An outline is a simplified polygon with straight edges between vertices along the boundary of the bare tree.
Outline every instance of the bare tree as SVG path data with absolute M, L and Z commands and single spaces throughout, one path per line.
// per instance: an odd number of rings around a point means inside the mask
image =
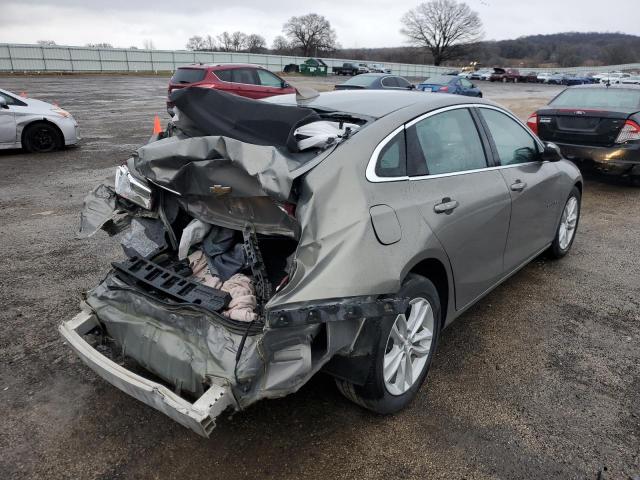
M 203 49 L 209 51 L 215 51 L 217 47 L 215 39 L 210 35 L 208 34 L 203 40 Z
M 38 45 L 43 46 L 53 46 L 57 45 L 55 41 L 51 40 L 38 40 L 37 43 Z
M 401 20 L 403 27 L 401 31 L 408 39 L 411 44 L 425 48 L 431 52 L 435 65 L 439 65 L 444 61 L 462 56 L 465 46 L 479 41 L 482 37 L 482 23 L 477 13 L 471 10 L 467 4 L 458 2 L 454 0 L 433 0 L 421 4 L 404 14 Z
M 232 48 L 235 52 L 240 51 L 247 49 L 247 36 L 245 33 L 238 31 L 231 33 L 231 42 Z
M 145 39 L 143 42 L 143 49 L 150 50 L 155 50 L 155 45 L 152 39 Z
M 334 51 L 338 46 L 336 40 L 336 33 L 331 27 L 330 22 L 323 16 L 313 13 L 301 16 L 293 16 L 283 25 L 283 31 L 290 41 L 293 48 L 299 48 L 304 56 L 308 56 L 315 54 L 319 51 Z
M 266 40 L 261 35 L 257 34 L 251 34 L 246 37 L 246 49 L 251 53 L 259 53 L 266 49 Z
M 186 49 L 194 51 L 203 50 L 205 45 L 204 39 L 200 36 L 191 36 L 186 45 Z
M 109 43 L 88 43 L 84 46 L 91 48 L 99 48 L 110 49 L 115 48 Z
M 221 50 L 227 52 L 232 51 L 233 47 L 233 42 L 231 34 L 228 33 L 230 32 L 225 31 L 217 37 L 219 44 Z
M 273 41 L 272 45 L 272 49 L 274 53 L 281 54 L 285 54 L 290 52 L 290 46 L 286 38 L 282 36 L 277 36 Z

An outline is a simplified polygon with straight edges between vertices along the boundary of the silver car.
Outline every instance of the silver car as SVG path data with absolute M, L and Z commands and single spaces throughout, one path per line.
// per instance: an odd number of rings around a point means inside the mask
M 543 252 L 556 259 L 569 253 L 578 227 L 583 183 L 579 171 L 551 144 L 543 144 L 519 119 L 498 104 L 480 99 L 396 91 L 350 91 L 282 96 L 258 102 L 212 90 L 189 88 L 172 94 L 178 116 L 162 137 L 139 149 L 116 173 L 115 189 L 101 184 L 86 198 L 81 231 L 86 236 L 101 228 L 112 234 L 126 230 L 122 243 L 126 256 L 86 297 L 81 313 L 59 327 L 69 344 L 89 366 L 112 384 L 202 435 L 211 433 L 216 416 L 228 408 L 239 410 L 259 400 L 292 394 L 320 370 L 333 375 L 343 395 L 375 413 L 394 413 L 407 406 L 425 380 L 441 331 L 481 298 Z M 226 285 L 233 273 L 249 284 L 242 299 L 254 301 L 242 312 L 233 309 L 240 301 Z M 107 355 L 110 346 L 117 362 Z
M 23 148 L 31 152 L 49 152 L 63 147 L 77 144 L 80 140 L 78 125 L 70 113 L 59 107 L 40 100 L 22 97 L 5 90 L 0 89 L 0 149 Z

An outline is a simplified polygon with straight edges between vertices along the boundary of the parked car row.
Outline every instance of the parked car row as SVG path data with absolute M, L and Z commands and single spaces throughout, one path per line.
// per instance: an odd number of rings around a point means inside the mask
M 332 67 L 332 73 L 338 75 L 354 75 L 366 73 L 391 73 L 391 69 L 384 66 L 384 65 L 376 63 L 372 64 L 362 63 L 353 63 L 347 62 L 340 66 L 336 66 Z

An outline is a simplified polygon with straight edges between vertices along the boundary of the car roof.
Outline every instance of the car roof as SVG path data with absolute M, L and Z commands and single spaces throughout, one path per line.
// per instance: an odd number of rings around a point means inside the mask
M 640 85 L 628 84 L 612 84 L 608 86 L 602 82 L 598 84 L 591 84 L 572 86 L 568 89 L 617 89 L 636 90 L 640 90 Z
M 304 101 L 300 106 L 330 111 L 338 111 L 362 116 L 379 118 L 398 110 L 409 107 L 418 106 L 426 111 L 450 105 L 473 103 L 494 105 L 493 103 L 479 99 L 456 95 L 440 94 L 411 91 L 385 90 L 340 90 L 321 93 L 313 99 Z M 296 105 L 296 98 L 294 94 L 270 97 L 262 100 L 266 102 L 289 105 Z
M 265 67 L 256 64 L 240 63 L 232 63 L 214 64 L 210 64 L 200 63 L 198 64 L 193 64 L 180 66 L 176 69 L 207 69 L 215 70 L 223 68 L 254 68 L 265 69 Z

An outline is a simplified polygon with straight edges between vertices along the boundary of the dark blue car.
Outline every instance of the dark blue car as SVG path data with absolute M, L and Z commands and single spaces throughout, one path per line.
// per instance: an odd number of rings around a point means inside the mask
M 482 92 L 473 83 L 466 79 L 457 76 L 441 75 L 431 77 L 417 85 L 417 89 L 422 91 L 455 94 L 482 98 Z

